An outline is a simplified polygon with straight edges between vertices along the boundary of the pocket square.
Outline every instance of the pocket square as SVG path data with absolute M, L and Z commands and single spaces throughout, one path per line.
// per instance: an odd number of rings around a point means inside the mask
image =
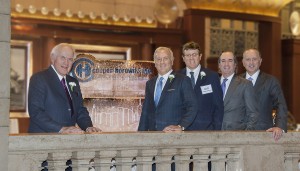
M 169 89 L 166 91 L 174 91 L 176 89 Z

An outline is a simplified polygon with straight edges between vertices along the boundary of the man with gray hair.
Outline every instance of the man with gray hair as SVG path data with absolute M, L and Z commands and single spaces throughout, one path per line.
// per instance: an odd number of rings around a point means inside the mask
M 30 123 L 28 132 L 33 133 L 59 133 L 83 133 L 84 131 L 89 132 L 100 132 L 100 128 L 93 127 L 91 119 L 87 110 L 83 105 L 82 95 L 78 81 L 74 78 L 68 75 L 73 63 L 74 51 L 71 45 L 62 42 L 53 48 L 50 55 L 51 65 L 48 69 L 35 74 L 31 77 L 29 87 L 28 102 L 28 106 L 30 118 Z M 75 126 L 76 124 L 80 127 Z
M 258 121 L 256 127 L 257 130 L 266 130 L 269 132 L 273 132 L 273 137 L 275 141 L 279 140 L 283 133 L 287 131 L 287 114 L 288 112 L 284 96 L 280 85 L 277 79 L 273 76 L 268 74 L 261 71 L 260 68 L 262 61 L 259 51 L 255 49 L 249 49 L 244 51 L 243 55 L 243 59 L 242 61 L 246 71 L 242 76 L 242 77 L 247 79 L 251 81 L 254 87 L 256 98 L 257 103 L 258 102 L 259 106 L 259 110 L 260 116 L 258 117 Z M 277 111 L 276 112 L 274 122 L 273 121 L 273 110 Z
M 186 76 L 181 74 L 175 74 L 172 69 L 173 62 L 174 60 L 173 53 L 170 48 L 164 47 L 160 47 L 155 50 L 154 55 L 154 60 L 155 66 L 159 75 L 146 82 L 145 99 L 142 109 L 142 112 L 139 124 L 138 131 L 166 131 L 164 132 L 182 131 L 189 127 L 193 121 L 197 113 L 197 102 L 190 79 Z

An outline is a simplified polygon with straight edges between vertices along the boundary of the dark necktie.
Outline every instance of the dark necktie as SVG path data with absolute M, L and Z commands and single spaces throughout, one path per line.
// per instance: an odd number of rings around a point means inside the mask
M 221 85 L 223 93 L 223 99 L 225 97 L 226 83 L 226 81 L 229 79 L 225 78 L 224 77 L 222 84 Z
M 158 103 L 161 95 L 163 83 L 163 79 L 165 78 L 161 77 L 160 76 L 159 82 L 157 84 L 156 90 L 154 98 L 155 104 L 156 107 Z
M 194 72 L 190 72 L 192 85 L 194 89 L 195 83 Z
M 71 110 L 71 115 L 73 115 L 73 111 L 74 113 L 73 108 L 72 99 L 71 98 L 67 88 L 65 79 L 63 77 L 61 81 L 61 82 L 65 91 L 69 104 L 70 109 L 68 110 Z

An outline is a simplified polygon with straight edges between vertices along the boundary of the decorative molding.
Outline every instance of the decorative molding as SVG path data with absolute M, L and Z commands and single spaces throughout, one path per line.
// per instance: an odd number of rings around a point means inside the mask
M 241 13 L 253 14 L 269 16 L 276 17 L 278 17 L 280 11 L 284 6 L 293 1 L 294 0 L 245 0 L 241 1 L 235 0 L 184 0 L 187 6 L 187 8 L 198 9 L 208 10 L 223 11 Z

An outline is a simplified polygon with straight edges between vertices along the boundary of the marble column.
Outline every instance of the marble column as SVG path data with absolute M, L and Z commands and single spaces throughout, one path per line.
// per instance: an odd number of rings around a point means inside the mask
M 8 170 L 8 144 L 9 116 L 10 94 L 10 40 L 11 36 L 10 21 L 10 0 L 0 0 L 0 26 L 1 24 L 0 31 L 0 52 L 1 56 L 0 69 L 1 67 L 0 76 L 1 83 L 0 86 L 0 138 L 1 136 L 0 143 L 0 170 L 4 171 Z

